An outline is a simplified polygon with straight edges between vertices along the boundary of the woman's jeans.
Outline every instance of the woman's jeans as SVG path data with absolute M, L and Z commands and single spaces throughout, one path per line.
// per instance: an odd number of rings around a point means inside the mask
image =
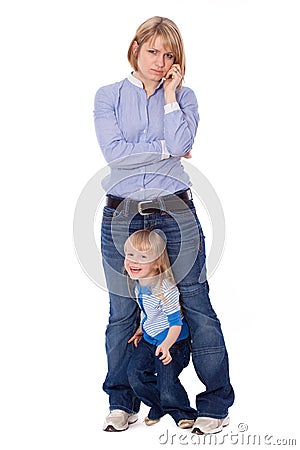
M 174 343 L 170 349 L 172 359 L 170 363 L 165 365 L 162 362 L 155 354 L 156 350 L 156 345 L 151 344 L 142 339 L 139 343 L 133 354 L 128 366 L 128 376 L 129 382 L 134 392 L 143 403 L 151 407 L 148 415 L 149 419 L 158 419 L 166 414 L 170 414 L 176 423 L 183 419 L 188 419 L 195 420 L 197 417 L 197 411 L 191 407 L 188 396 L 178 377 L 184 368 L 188 365 L 190 357 L 190 339 L 184 339 Z
M 192 359 L 197 376 L 207 389 L 196 396 L 196 406 L 199 416 L 218 418 L 225 418 L 234 400 L 234 394 L 229 377 L 228 357 L 220 323 L 211 305 L 209 297 L 209 288 L 206 278 L 204 236 L 192 200 L 188 202 L 190 207 L 177 211 L 166 211 L 162 200 L 161 211 L 146 215 L 130 212 L 129 201 L 125 200 L 117 210 L 104 206 L 101 235 L 101 245 L 104 271 L 110 298 L 110 315 L 106 333 L 106 347 L 108 366 L 108 372 L 102 389 L 109 395 L 110 410 L 119 409 L 132 413 L 138 412 L 140 403 L 130 386 L 127 375 L 127 368 L 132 354 L 135 350 L 133 344 L 127 344 L 128 340 L 135 332 L 139 324 L 139 309 L 136 303 L 129 295 L 127 279 L 124 273 L 124 257 L 123 246 L 128 236 L 139 229 L 160 230 L 166 239 L 168 252 L 173 271 L 180 293 L 180 300 L 191 335 L 192 349 Z

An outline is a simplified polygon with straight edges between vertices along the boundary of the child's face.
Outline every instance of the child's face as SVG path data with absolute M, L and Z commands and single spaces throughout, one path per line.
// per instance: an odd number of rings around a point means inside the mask
M 151 251 L 141 252 L 136 250 L 130 243 L 126 246 L 125 259 L 125 268 L 130 278 L 133 279 L 138 280 L 152 277 L 157 274 L 157 259 L 155 259 L 153 254 Z

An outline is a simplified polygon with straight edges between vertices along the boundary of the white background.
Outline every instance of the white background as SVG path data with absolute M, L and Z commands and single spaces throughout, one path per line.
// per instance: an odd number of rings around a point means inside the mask
M 96 140 L 93 123 L 93 98 L 99 86 L 123 79 L 131 71 L 126 59 L 127 48 L 138 25 L 153 15 L 168 16 L 177 23 L 183 34 L 187 56 L 186 83 L 197 95 L 201 120 L 191 162 L 209 179 L 218 194 L 225 213 L 227 238 L 225 252 L 219 268 L 210 280 L 212 303 L 221 321 L 229 353 L 231 378 L 236 392 L 236 403 L 231 409 L 232 424 L 227 434 L 237 434 L 240 422 L 248 425 L 248 434 L 272 435 L 276 438 L 296 438 L 299 373 L 296 367 L 299 351 L 298 317 L 299 189 L 299 49 L 299 2 L 291 0 L 206 0 L 177 2 L 168 0 L 113 2 L 64 0 L 40 1 L 9 1 L 1 13 L 1 228 L 1 429 L 2 449 L 100 449 L 108 446 L 154 448 L 183 446 L 176 440 L 180 432 L 167 416 L 158 426 L 147 428 L 141 423 L 148 410 L 143 407 L 139 423 L 124 433 L 105 433 L 100 429 L 108 408 L 107 396 L 100 390 L 105 374 L 104 334 L 108 315 L 107 294 L 90 281 L 78 263 L 73 246 L 72 225 L 76 202 L 85 184 L 105 163 Z M 193 402 L 200 387 L 191 365 L 182 376 Z M 173 445 L 160 445 L 158 437 L 167 430 L 176 435 Z

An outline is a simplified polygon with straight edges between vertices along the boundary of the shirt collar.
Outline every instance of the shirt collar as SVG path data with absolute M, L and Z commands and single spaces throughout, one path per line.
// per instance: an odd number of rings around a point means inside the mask
M 144 89 L 143 83 L 140 80 L 133 76 L 133 72 L 131 72 L 127 78 L 131 84 L 132 84 L 140 88 Z M 155 91 L 163 84 L 164 80 L 164 77 L 159 83 L 155 90 Z
M 138 87 L 143 89 L 143 84 L 140 80 L 133 76 L 133 72 L 131 72 L 128 77 L 128 79 L 130 82 L 132 84 Z

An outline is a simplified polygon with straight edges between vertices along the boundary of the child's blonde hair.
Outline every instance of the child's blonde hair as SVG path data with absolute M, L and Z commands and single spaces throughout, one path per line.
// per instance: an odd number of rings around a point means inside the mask
M 172 271 L 166 246 L 166 242 L 160 234 L 155 231 L 151 231 L 147 229 L 139 230 L 130 235 L 126 241 L 124 247 L 125 255 L 127 252 L 129 243 L 137 252 L 147 252 L 151 251 L 155 265 L 156 272 L 154 277 L 152 279 L 154 282 L 153 291 L 156 295 L 165 300 L 162 294 L 162 281 L 167 281 L 170 288 L 176 284 L 174 278 Z M 131 287 L 129 283 L 129 290 L 131 294 Z M 128 276 L 128 281 L 130 284 L 130 279 Z

